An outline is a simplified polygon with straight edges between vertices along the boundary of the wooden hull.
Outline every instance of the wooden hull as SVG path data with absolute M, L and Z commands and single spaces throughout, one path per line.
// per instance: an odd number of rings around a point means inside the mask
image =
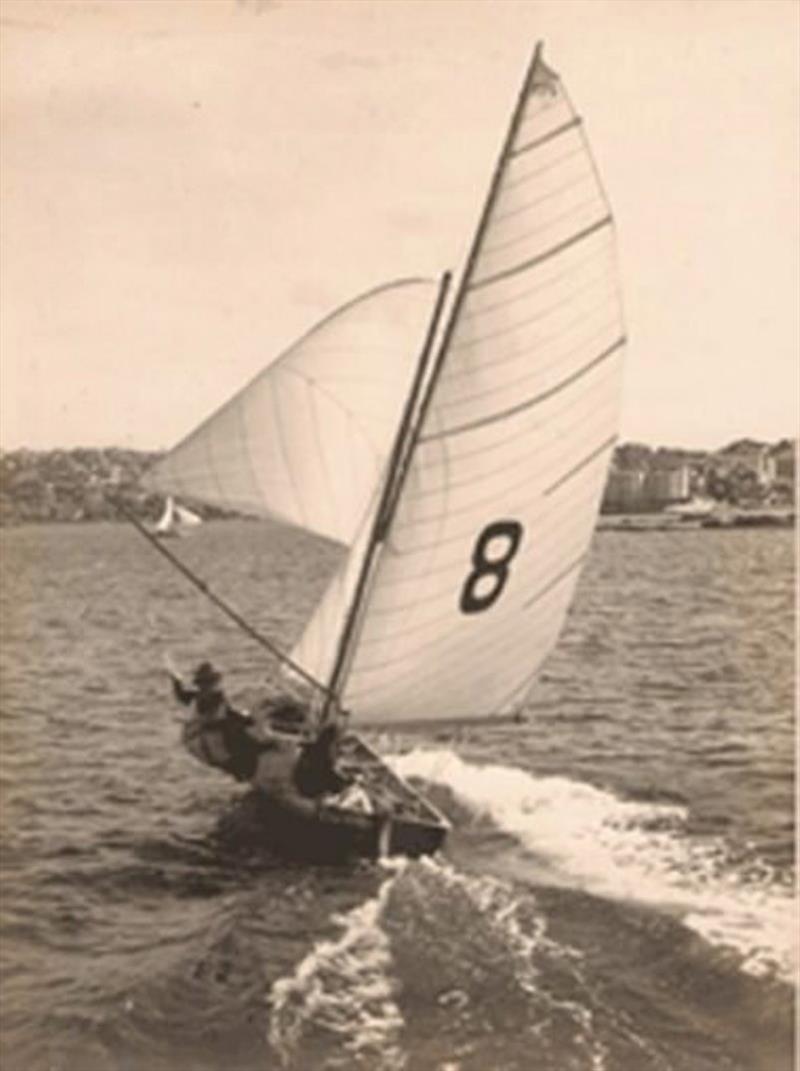
M 417 791 L 393 772 L 373 749 L 355 734 L 349 734 L 340 742 L 340 768 L 355 775 L 372 809 L 369 813 L 330 801 L 317 804 L 299 800 L 296 806 L 290 801 L 271 798 L 268 789 L 255 783 L 259 793 L 258 805 L 263 821 L 264 835 L 269 846 L 283 856 L 323 862 L 332 862 L 355 858 L 374 859 L 387 856 L 417 857 L 436 852 L 442 845 L 450 827 L 443 815 Z
M 356 800 L 346 792 L 340 797 L 328 797 L 315 801 L 285 791 L 286 782 L 277 793 L 259 766 L 249 783 L 254 790 L 250 803 L 250 829 L 262 845 L 287 858 L 329 863 L 359 858 L 374 859 L 387 856 L 417 856 L 434 853 L 440 848 L 450 828 L 447 819 L 415 789 L 393 772 L 374 750 L 355 734 L 349 734 L 341 741 L 339 768 L 357 779 L 359 787 Z M 205 751 L 195 735 L 183 738 L 193 756 L 206 764 L 218 766 Z
M 330 863 L 343 862 L 357 858 L 372 859 L 391 856 L 405 856 L 413 858 L 436 852 L 444 842 L 448 829 L 445 823 L 419 821 L 372 814 L 365 814 L 323 805 L 312 814 L 304 813 L 259 793 L 257 808 L 265 846 L 286 858 L 315 862 Z

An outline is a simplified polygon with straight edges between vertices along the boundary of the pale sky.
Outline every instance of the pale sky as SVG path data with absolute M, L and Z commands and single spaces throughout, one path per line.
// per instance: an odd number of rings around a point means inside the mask
M 313 323 L 356 294 L 391 279 L 460 269 L 529 55 L 538 38 L 582 116 L 616 215 L 629 339 L 621 437 L 660 444 L 714 447 L 744 435 L 770 439 L 798 433 L 798 246 L 798 5 L 792 0 L 476 0 L 285 0 L 95 0 L 2 0 L 2 356 L 0 438 L 3 447 L 99 446 L 166 447 L 180 438 Z

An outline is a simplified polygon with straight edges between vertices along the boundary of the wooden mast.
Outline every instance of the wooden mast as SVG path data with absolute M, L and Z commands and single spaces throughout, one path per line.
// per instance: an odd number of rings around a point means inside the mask
M 330 716 L 330 708 L 334 703 L 338 706 L 339 690 L 351 649 L 368 583 L 375 563 L 378 548 L 385 536 L 388 525 L 388 507 L 396 500 L 395 483 L 407 457 L 416 411 L 429 366 L 434 341 L 451 280 L 449 271 L 442 276 L 437 297 L 420 356 L 412 385 L 396 435 L 389 461 L 379 503 L 375 513 L 369 538 L 351 603 L 341 632 L 337 651 L 327 688 L 321 718 L 323 724 Z
M 537 42 L 523 81 L 502 148 L 497 160 L 479 221 L 442 336 L 439 350 L 429 379 L 425 397 L 422 402 L 415 432 L 415 440 L 411 445 L 409 453 L 413 450 L 431 401 L 452 337 L 482 243 L 496 199 L 508 153 L 515 139 L 537 67 L 541 63 L 542 42 Z
M 322 720 L 328 719 L 331 704 L 338 701 L 361 606 L 374 565 L 378 546 L 383 541 L 391 523 L 424 420 L 427 414 L 443 365 L 497 196 L 509 150 L 516 136 L 537 67 L 541 61 L 542 43 L 538 41 L 527 69 L 500 153 L 497 160 L 479 221 L 442 337 L 438 352 L 434 360 L 418 407 L 414 405 L 425 380 L 424 374 L 450 279 L 449 273 L 444 276 L 415 379 L 395 443 L 387 476 L 354 596 L 342 633 L 323 709 Z

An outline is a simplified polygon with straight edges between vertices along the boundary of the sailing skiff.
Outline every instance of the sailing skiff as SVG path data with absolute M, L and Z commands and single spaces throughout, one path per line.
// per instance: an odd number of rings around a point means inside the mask
M 270 798 L 269 785 L 258 784 L 275 843 L 370 855 L 383 851 L 416 854 L 437 849 L 449 828 L 443 816 L 390 772 L 351 727 L 471 722 L 513 715 L 521 709 L 542 661 L 556 642 L 590 544 L 609 459 L 617 434 L 621 362 L 625 339 L 616 273 L 612 216 L 578 116 L 557 74 L 545 64 L 538 45 L 523 82 L 462 276 L 451 297 L 446 275 L 438 287 L 424 280 L 403 280 L 375 290 L 336 311 L 265 369 L 162 459 L 148 476 L 151 489 L 247 514 L 274 518 L 338 541 L 350 550 L 287 661 L 316 689 L 315 724 L 342 724 L 345 752 L 366 777 L 375 813 L 354 813 L 334 802 L 309 815 Z
M 201 518 L 187 507 L 176 504 L 173 496 L 168 496 L 162 513 L 153 530 L 153 534 L 161 539 L 174 538 L 184 535 L 190 530 L 199 526 L 202 522 Z

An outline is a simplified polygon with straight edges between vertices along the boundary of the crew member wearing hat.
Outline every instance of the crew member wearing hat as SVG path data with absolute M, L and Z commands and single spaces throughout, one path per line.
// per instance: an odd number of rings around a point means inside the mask
M 193 675 L 194 688 L 187 688 L 176 674 L 171 674 L 175 697 L 185 706 L 194 705 L 195 719 L 184 727 L 184 739 L 189 750 L 203 761 L 231 773 L 239 780 L 248 780 L 254 773 L 258 760 L 259 743 L 251 734 L 253 726 L 250 717 L 231 707 L 221 687 L 221 676 L 208 661 L 204 661 L 198 666 Z

